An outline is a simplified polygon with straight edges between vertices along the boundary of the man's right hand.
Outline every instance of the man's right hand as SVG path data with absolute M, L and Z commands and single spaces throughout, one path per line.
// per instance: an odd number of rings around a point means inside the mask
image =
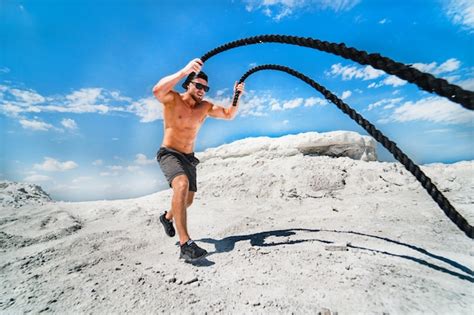
M 197 73 L 196 74 L 200 72 L 202 67 L 203 63 L 200 58 L 196 58 L 191 61 L 182 69 L 182 73 L 186 75 L 188 75 L 193 72 Z

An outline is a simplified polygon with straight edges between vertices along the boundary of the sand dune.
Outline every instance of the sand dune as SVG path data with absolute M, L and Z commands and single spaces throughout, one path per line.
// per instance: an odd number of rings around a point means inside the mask
M 40 312 L 71 313 L 224 313 L 313 314 L 326 311 L 341 314 L 472 314 L 474 306 L 473 243 L 444 214 L 411 174 L 398 163 L 377 162 L 374 140 L 352 133 L 340 132 L 332 134 L 304 134 L 277 139 L 263 138 L 243 140 L 196 154 L 201 160 L 198 170 L 198 192 L 188 215 L 190 235 L 212 255 L 195 266 L 178 260 L 177 238 L 168 238 L 164 233 L 157 216 L 169 206 L 171 191 L 167 190 L 136 199 L 69 203 L 52 201 L 39 187 L 30 184 L 5 182 L 0 184 L 0 245 L 1 251 L 0 278 L 2 282 L 0 308 L 4 313 Z M 467 161 L 448 165 L 434 164 L 421 167 L 471 225 L 474 221 L 474 162 Z

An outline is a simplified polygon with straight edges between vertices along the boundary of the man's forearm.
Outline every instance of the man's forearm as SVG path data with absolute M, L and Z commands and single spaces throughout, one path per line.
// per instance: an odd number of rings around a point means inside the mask
M 238 110 L 240 98 L 240 95 L 239 97 L 235 105 L 236 106 L 231 106 L 228 108 L 230 119 L 233 119 L 236 115 Z
M 179 71 L 171 75 L 167 76 L 163 78 L 154 86 L 153 91 L 155 93 L 166 93 L 173 89 L 174 86 L 182 79 L 186 76 L 186 73 L 182 70 Z
M 201 69 L 203 63 L 200 59 L 196 58 L 189 62 L 184 68 L 177 72 L 171 75 L 167 76 L 163 78 L 155 85 L 153 89 L 153 93 L 158 96 L 158 93 L 162 95 L 167 93 L 182 79 L 192 72 L 198 73 Z

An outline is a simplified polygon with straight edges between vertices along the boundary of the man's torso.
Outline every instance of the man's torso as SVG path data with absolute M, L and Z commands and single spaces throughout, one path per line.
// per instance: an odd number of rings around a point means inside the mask
M 164 104 L 163 114 L 164 120 L 164 129 L 163 146 L 177 150 L 184 153 L 190 153 L 194 151 L 194 145 L 197 134 L 205 119 L 209 110 L 212 105 L 209 102 L 203 101 L 192 108 L 183 101 L 182 96 L 178 93 L 172 90 L 174 96 L 171 102 Z

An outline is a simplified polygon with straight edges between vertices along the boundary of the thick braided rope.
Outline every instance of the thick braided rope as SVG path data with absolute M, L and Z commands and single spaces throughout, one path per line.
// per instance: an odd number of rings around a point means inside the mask
M 474 110 L 474 92 L 465 90 L 458 86 L 451 84 L 445 80 L 437 78 L 430 74 L 422 72 L 408 65 L 403 64 L 381 55 L 358 50 L 352 47 L 348 47 L 343 43 L 338 44 L 311 38 L 283 35 L 260 35 L 230 42 L 220 46 L 206 53 L 200 58 L 204 62 L 213 56 L 230 49 L 242 46 L 269 42 L 274 43 L 283 43 L 313 48 L 322 51 L 334 54 L 353 61 L 363 65 L 371 65 L 373 68 L 378 69 L 414 84 L 423 90 L 445 97 L 452 101 L 460 104 L 467 109 Z
M 258 66 L 251 69 L 240 78 L 239 83 L 243 82 L 253 73 L 263 70 L 276 70 L 285 72 L 302 80 L 324 95 L 324 97 L 332 102 L 341 110 L 361 126 L 373 137 L 392 153 L 392 155 L 410 171 L 422 185 L 433 199 L 456 226 L 466 234 L 470 239 L 474 238 L 474 229 L 461 214 L 459 214 L 449 201 L 438 189 L 432 182 L 430 178 L 405 154 L 400 150 L 396 144 L 384 135 L 368 121 L 348 105 L 324 87 L 320 85 L 316 82 L 303 74 L 285 66 L 271 64 Z M 236 105 L 240 93 L 236 91 L 233 101 L 233 106 Z

